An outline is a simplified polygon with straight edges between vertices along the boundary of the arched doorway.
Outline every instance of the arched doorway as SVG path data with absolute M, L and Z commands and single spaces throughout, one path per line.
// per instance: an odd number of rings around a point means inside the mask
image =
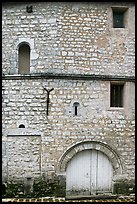
M 113 187 L 114 183 L 113 181 L 118 177 L 122 175 L 122 164 L 120 159 L 118 155 L 114 149 L 105 143 L 96 141 L 90 141 L 86 140 L 88 141 L 83 141 L 71 146 L 67 150 L 61 157 L 59 163 L 58 170 L 58 174 L 64 178 L 64 182 L 66 183 L 66 197 L 81 196 L 90 196 L 92 195 L 113 193 Z
M 69 195 L 92 195 L 111 193 L 112 191 L 112 186 L 113 168 L 111 163 L 107 156 L 103 153 L 97 150 L 84 150 L 82 151 L 77 153 L 68 163 L 66 170 L 66 194 Z

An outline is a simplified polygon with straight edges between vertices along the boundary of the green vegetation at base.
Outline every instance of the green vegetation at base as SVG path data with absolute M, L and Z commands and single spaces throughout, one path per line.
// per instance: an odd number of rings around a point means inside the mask
M 135 192 L 135 184 L 133 180 L 128 181 L 130 180 L 120 180 L 116 182 L 115 181 L 113 192 L 114 194 L 118 194 L 119 196 L 119 194 L 126 195 L 134 194 Z
M 53 196 L 57 197 L 64 196 L 62 186 L 58 183 L 54 182 L 54 183 L 47 182 L 43 180 L 38 180 L 40 181 L 34 181 L 33 188 L 33 192 L 29 193 L 24 193 L 24 184 L 20 182 L 16 182 L 12 181 L 6 183 L 5 187 L 4 186 L 2 187 L 6 189 L 4 191 L 3 189 L 2 196 L 4 198 L 22 198 L 26 197 L 30 198 L 33 197 L 35 198 L 40 197 Z

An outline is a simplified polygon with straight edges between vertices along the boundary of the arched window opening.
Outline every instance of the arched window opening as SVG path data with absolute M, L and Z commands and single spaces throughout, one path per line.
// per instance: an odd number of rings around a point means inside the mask
M 74 110 L 74 115 L 78 115 L 78 108 L 79 104 L 80 103 L 76 102 L 73 104 Z
M 19 128 L 25 128 L 25 125 L 21 124 L 20 123 Z
M 28 44 L 24 43 L 20 45 L 19 48 L 19 54 L 18 58 L 19 62 L 19 74 L 26 74 L 30 73 L 30 46 Z

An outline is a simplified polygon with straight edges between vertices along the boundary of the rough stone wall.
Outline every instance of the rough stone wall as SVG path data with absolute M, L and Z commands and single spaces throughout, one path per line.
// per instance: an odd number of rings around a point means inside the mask
M 19 168 L 19 161 L 24 147 L 31 152 L 33 144 L 36 147 L 33 174 L 32 176 L 36 178 L 39 173 L 46 178 L 52 178 L 57 171 L 60 159 L 64 153 L 73 145 L 79 142 L 89 141 L 98 141 L 106 144 L 116 151 L 122 163 L 122 174 L 127 178 L 134 178 L 134 161 L 135 157 L 134 152 L 134 125 L 135 127 L 134 114 L 135 110 L 134 85 L 133 81 L 125 81 L 124 100 L 124 108 L 110 108 L 110 80 L 84 80 L 50 79 L 43 78 L 39 79 L 30 79 L 24 78 L 20 79 L 6 78 L 6 74 L 13 76 L 18 73 L 18 46 L 20 42 L 25 41 L 29 42 L 31 47 L 31 73 L 37 73 L 92 74 L 119 76 L 134 76 L 134 5 L 131 3 L 122 3 L 122 5 L 129 7 L 128 16 L 129 21 L 126 28 L 120 29 L 116 29 L 112 28 L 112 19 L 111 6 L 121 5 L 121 3 L 107 3 L 103 4 L 97 3 L 73 3 L 33 2 L 33 13 L 26 13 L 26 3 L 17 4 L 11 3 L 3 5 L 2 27 L 3 63 L 3 74 L 5 74 L 3 81 L 3 102 L 2 106 L 3 112 L 2 120 L 3 130 L 3 177 L 10 179 L 15 178 L 23 178 L 19 171 L 14 172 L 13 169 L 8 174 L 8 169 L 14 165 Z M 44 87 L 48 89 L 55 88 L 50 92 L 49 115 L 46 115 L 47 105 L 47 93 L 44 89 Z M 79 102 L 78 115 L 74 117 L 74 102 Z M 27 135 L 28 140 L 22 141 L 22 135 Z M 23 151 L 24 157 L 27 159 L 28 151 Z M 25 124 L 25 129 L 19 128 L 19 124 Z M 24 159 L 23 164 L 27 166 L 28 162 Z M 31 140 L 35 135 L 35 140 L 29 145 Z M 10 157 L 15 159 L 9 161 Z M 36 157 L 39 160 L 35 161 Z
M 23 177 L 23 179 L 26 178 L 32 177 L 33 174 L 35 174 L 35 178 L 38 174 L 38 178 L 40 176 L 41 168 L 41 151 L 40 144 L 41 146 L 40 137 L 34 136 L 17 136 L 15 141 L 15 135 L 13 136 L 9 136 L 8 139 L 8 176 L 12 178 L 16 171 L 16 179 L 18 175 L 18 178 Z
M 109 82 L 95 81 L 87 81 L 45 80 L 41 84 L 41 80 L 33 80 L 20 81 L 12 80 L 5 84 L 7 95 L 4 94 L 5 102 L 3 102 L 3 107 L 4 111 L 3 116 L 3 137 L 11 133 L 11 129 L 13 129 L 12 134 L 18 135 L 20 133 L 15 133 L 15 129 L 19 127 L 20 124 L 24 124 L 26 128 L 35 130 L 35 135 L 38 130 L 41 134 L 42 152 L 42 171 L 50 173 L 55 171 L 60 157 L 71 145 L 83 140 L 95 140 L 104 142 L 115 149 L 120 156 L 123 164 L 123 173 L 134 176 L 134 111 L 134 97 L 132 103 L 132 107 L 130 104 L 131 100 L 124 109 L 110 108 L 109 103 Z M 49 116 L 46 116 L 46 93 L 43 88 L 44 87 L 55 88 L 50 94 Z M 129 88 L 127 100 L 133 97 L 134 91 L 134 83 L 130 82 L 127 82 L 127 87 Z M 78 109 L 78 116 L 74 116 L 73 109 L 73 102 L 79 102 L 80 105 Z M 27 152 L 23 154 L 27 156 Z
M 41 73 L 45 72 L 62 73 L 104 74 L 125 75 L 130 75 L 134 76 L 134 26 L 135 28 L 134 19 L 134 3 L 106 3 L 101 4 L 97 3 L 80 3 L 64 2 L 63 5 L 60 1 L 56 3 L 48 2 L 39 3 L 38 2 L 30 4 L 33 6 L 33 13 L 26 13 L 26 4 L 18 4 L 4 5 L 3 10 L 2 27 L 3 31 L 2 35 L 3 39 L 3 73 L 7 74 L 10 73 L 18 73 L 18 51 L 17 47 L 20 42 L 25 40 L 29 42 L 31 47 L 31 66 L 30 64 L 31 73 Z M 123 29 L 116 29 L 112 27 L 112 6 L 129 6 L 127 27 Z

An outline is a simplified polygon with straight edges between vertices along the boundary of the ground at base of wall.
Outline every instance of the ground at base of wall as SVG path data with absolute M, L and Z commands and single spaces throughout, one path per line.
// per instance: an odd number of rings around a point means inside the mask
M 71 200 L 69 200 L 62 197 L 58 198 L 54 197 L 50 197 L 36 198 L 6 198 L 2 199 L 2 202 L 135 202 L 135 195 L 131 195 L 133 196 L 119 196 L 112 198 L 93 199 L 83 199 L 75 200 L 77 199 Z

